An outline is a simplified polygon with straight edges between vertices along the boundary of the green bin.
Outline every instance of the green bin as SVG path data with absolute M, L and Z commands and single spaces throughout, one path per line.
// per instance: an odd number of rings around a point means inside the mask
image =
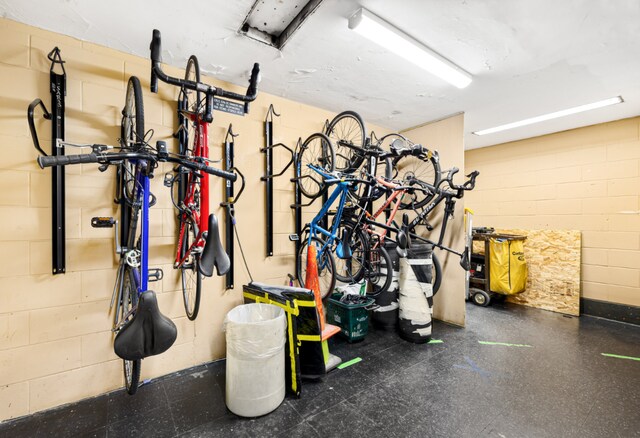
M 343 303 L 339 301 L 342 296 L 342 293 L 333 293 L 328 301 L 326 313 L 326 319 L 327 323 L 341 327 L 341 333 L 351 342 L 362 340 L 368 334 L 369 320 L 369 308 L 376 301 L 372 298 L 368 298 L 366 303 L 358 304 L 351 304 Z

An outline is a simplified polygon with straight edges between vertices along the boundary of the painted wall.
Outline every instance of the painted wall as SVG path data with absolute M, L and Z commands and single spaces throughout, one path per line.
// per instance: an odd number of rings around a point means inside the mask
M 453 179 L 459 184 L 465 181 L 463 171 L 465 167 L 464 144 L 463 136 L 464 128 L 464 113 L 433 123 L 402 132 L 406 136 L 414 142 L 419 143 L 431 149 L 439 152 L 441 169 L 445 170 L 455 166 L 462 170 Z M 443 270 L 443 278 L 441 287 L 434 300 L 434 317 L 461 326 L 465 326 L 465 272 L 459 265 L 460 257 L 436 248 L 434 252 L 441 263 Z M 465 198 L 456 201 L 455 220 L 450 220 L 447 226 L 447 234 L 442 244 L 460 251 L 464 248 L 464 225 L 463 220 L 464 214 Z M 444 202 L 435 210 L 436 214 L 429 221 L 436 227 L 430 234 L 431 241 L 439 237 Z
M 108 313 L 116 269 L 112 230 L 90 228 L 91 216 L 114 216 L 114 168 L 101 174 L 95 165 L 68 166 L 66 189 L 67 274 L 51 276 L 51 171 L 39 169 L 27 125 L 26 110 L 31 100 L 39 96 L 50 107 L 47 53 L 55 46 L 60 46 L 68 75 L 66 127 L 69 142 L 116 144 L 128 76 L 137 75 L 143 84 L 146 129 L 154 129 L 154 140 L 167 140 L 170 151 L 178 148 L 172 135 L 175 124 L 177 88 L 161 83 L 159 95 L 149 93 L 150 61 L 0 18 L 0 144 L 3 152 L 0 162 L 0 386 L 0 420 L 20 416 L 122 387 L 122 362 L 112 353 L 112 314 Z M 265 258 L 265 215 L 264 184 L 259 180 L 264 168 L 264 158 L 258 149 L 264 145 L 264 117 L 271 102 L 282 116 L 275 119 L 274 140 L 294 147 L 297 140 L 321 129 L 334 113 L 262 93 L 245 118 L 218 113 L 210 133 L 211 158 L 222 158 L 222 144 L 229 122 L 240 136 L 236 140 L 236 163 L 247 177 L 247 189 L 237 205 L 238 229 L 254 279 L 284 285 L 287 273 L 294 273 L 294 245 L 286 238 L 293 230 L 291 172 L 276 180 L 274 202 L 274 257 Z M 151 210 L 151 266 L 164 269 L 164 280 L 150 285 L 157 293 L 161 311 L 173 319 L 178 328 L 178 340 L 167 353 L 143 360 L 142 379 L 147 379 L 225 356 L 223 320 L 227 311 L 241 302 L 241 285 L 249 281 L 236 244 L 236 290 L 225 291 L 222 276 L 204 280 L 200 314 L 195 322 L 188 321 L 184 315 L 178 272 L 172 269 L 176 221 L 168 190 L 162 184 L 164 174 L 171 166 L 158 167 L 151 187 L 158 203 Z M 212 179 L 211 206 L 216 207 L 224 194 L 221 180 Z M 50 150 L 50 125 L 41 120 L 37 125 L 46 150 Z M 277 169 L 286 163 L 287 154 L 276 150 L 274 161 Z M 168 73 L 182 77 L 184 72 L 167 67 Z M 368 126 L 382 135 L 387 132 L 378 126 Z M 245 87 L 222 86 L 242 93 Z M 221 217 L 222 208 L 212 208 Z
M 640 306 L 640 131 L 640 117 L 616 121 L 466 152 L 465 157 L 467 172 L 477 168 L 481 172 L 476 190 L 467 196 L 467 206 L 475 210 L 474 225 L 501 228 L 540 229 L 576 229 L 582 231 L 582 252 L 581 275 L 582 297 L 609 302 Z

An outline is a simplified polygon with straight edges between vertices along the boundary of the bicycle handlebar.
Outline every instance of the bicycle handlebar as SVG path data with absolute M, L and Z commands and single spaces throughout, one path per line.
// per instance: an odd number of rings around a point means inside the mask
M 237 179 L 237 174 L 208 166 L 205 164 L 167 156 L 163 157 L 147 152 L 130 152 L 108 153 L 100 153 L 92 152 L 88 154 L 57 156 L 39 156 L 37 159 L 38 165 L 42 168 L 60 165 L 66 165 L 88 163 L 95 163 L 108 164 L 126 159 L 143 159 L 155 162 L 159 161 L 174 162 L 193 170 L 197 170 L 235 182 Z
M 158 79 L 169 84 L 200 92 L 205 93 L 206 97 L 206 115 L 212 115 L 213 96 L 217 96 L 243 102 L 245 102 L 245 113 L 249 113 L 248 103 L 254 101 L 257 96 L 257 86 L 260 68 L 258 63 L 254 63 L 251 74 L 247 91 L 244 95 L 222 89 L 199 82 L 195 82 L 169 76 L 163 72 L 160 65 L 161 61 L 161 34 L 159 30 L 154 29 L 150 46 L 150 55 L 152 63 L 151 74 L 151 91 L 156 93 L 158 88 Z

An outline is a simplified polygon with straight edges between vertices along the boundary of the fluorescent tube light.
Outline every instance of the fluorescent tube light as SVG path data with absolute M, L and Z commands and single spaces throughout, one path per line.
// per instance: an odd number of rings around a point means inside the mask
M 381 18 L 362 8 L 349 18 L 349 28 L 379 45 L 400 56 L 455 86 L 462 89 L 469 85 L 472 79 L 470 74 L 413 38 L 409 36 Z
M 479 136 L 503 131 L 515 128 L 529 125 L 553 119 L 608 106 L 620 103 L 624 101 L 620 95 L 615 97 L 596 102 L 575 107 L 551 113 L 495 127 L 474 132 L 472 133 Z

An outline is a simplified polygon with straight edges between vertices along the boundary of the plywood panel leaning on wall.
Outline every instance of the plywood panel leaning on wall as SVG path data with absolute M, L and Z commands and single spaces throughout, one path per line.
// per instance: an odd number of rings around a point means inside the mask
M 528 271 L 528 276 L 525 292 L 508 296 L 507 301 L 531 307 L 579 316 L 580 303 L 581 232 L 576 230 L 534 230 L 512 229 L 500 229 L 495 231 L 499 233 L 527 236 L 524 242 L 524 250 Z M 484 253 L 484 242 L 474 242 L 474 247 L 480 253 Z

